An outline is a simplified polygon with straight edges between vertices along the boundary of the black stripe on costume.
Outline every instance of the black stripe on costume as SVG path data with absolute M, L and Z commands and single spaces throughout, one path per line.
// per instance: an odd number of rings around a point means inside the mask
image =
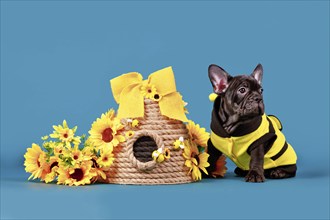
M 274 118 L 279 122 L 280 126 L 279 130 L 282 131 L 283 127 L 283 126 L 281 122 L 278 117 L 277 117 L 274 115 L 267 115 L 273 117 Z
M 267 116 L 267 120 L 269 123 L 269 133 L 275 133 L 274 127 L 273 127 L 272 123 L 268 117 Z
M 284 145 L 280 151 L 275 155 L 272 157 L 271 158 L 272 160 L 276 160 L 283 155 L 286 150 L 287 150 L 288 146 L 287 142 L 285 141 Z
M 251 152 L 256 148 L 262 144 L 266 144 L 264 146 L 264 152 L 265 154 L 269 151 L 277 137 L 277 136 L 275 133 L 274 127 L 273 126 L 270 120 L 267 117 L 267 119 L 269 123 L 269 129 L 268 133 L 264 134 L 263 136 L 256 140 L 248 147 L 247 152 L 250 155 Z

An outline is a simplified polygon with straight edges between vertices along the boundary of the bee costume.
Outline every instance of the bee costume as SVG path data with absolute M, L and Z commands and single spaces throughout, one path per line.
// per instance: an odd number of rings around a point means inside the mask
M 281 132 L 282 128 L 281 122 L 274 116 L 268 116 L 264 114 L 260 117 L 258 123 L 253 127 L 246 128 L 248 133 L 241 136 L 230 136 L 221 125 L 218 113 L 218 109 L 215 109 L 219 106 L 216 102 L 220 99 L 216 99 L 213 112 L 212 113 L 211 132 L 211 136 L 209 140 L 208 147 L 209 154 L 214 154 L 216 150 L 220 151 L 216 153 L 217 155 L 221 152 L 229 158 L 237 165 L 237 167 L 244 171 L 248 171 L 251 158 L 250 156 L 250 152 L 261 144 L 265 144 L 264 154 L 264 170 L 288 165 L 296 165 L 297 157 L 295 152 L 291 145 L 287 143 L 284 134 Z

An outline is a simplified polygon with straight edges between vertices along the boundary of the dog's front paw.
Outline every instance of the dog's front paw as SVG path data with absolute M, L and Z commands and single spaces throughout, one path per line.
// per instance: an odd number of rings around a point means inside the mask
M 250 170 L 246 176 L 245 177 L 245 181 L 248 182 L 264 182 L 265 180 L 265 178 L 263 172 L 262 172 L 258 170 Z
M 270 176 L 269 178 L 274 179 L 281 179 L 286 177 L 286 172 L 280 169 L 273 169 L 275 170 L 271 171 Z

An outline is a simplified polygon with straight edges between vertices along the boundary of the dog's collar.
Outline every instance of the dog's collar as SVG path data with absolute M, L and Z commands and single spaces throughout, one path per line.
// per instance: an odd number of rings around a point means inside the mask
M 213 112 L 212 110 L 211 128 L 212 132 L 213 132 L 217 135 L 225 138 L 233 136 L 242 136 L 251 133 L 256 130 L 258 129 L 261 124 L 262 120 L 262 116 L 258 117 L 257 120 L 247 124 L 240 126 L 238 130 L 232 135 L 228 134 L 224 128 L 222 127 L 220 119 L 218 112 L 219 112 L 220 102 L 221 97 L 219 96 L 215 99 L 214 103 Z

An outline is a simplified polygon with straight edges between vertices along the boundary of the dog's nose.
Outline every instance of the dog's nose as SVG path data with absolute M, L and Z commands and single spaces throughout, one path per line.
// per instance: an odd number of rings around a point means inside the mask
M 262 98 L 258 96 L 255 96 L 253 99 L 254 101 L 259 102 L 263 99 Z

